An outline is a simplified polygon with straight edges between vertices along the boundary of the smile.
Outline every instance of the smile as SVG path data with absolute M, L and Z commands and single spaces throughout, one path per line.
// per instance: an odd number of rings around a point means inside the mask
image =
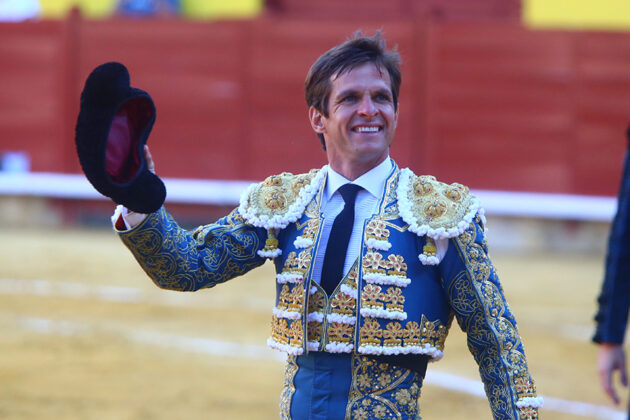
M 355 127 L 351 130 L 360 133 L 375 133 L 380 131 L 383 129 L 379 126 L 357 126 L 359 127 Z

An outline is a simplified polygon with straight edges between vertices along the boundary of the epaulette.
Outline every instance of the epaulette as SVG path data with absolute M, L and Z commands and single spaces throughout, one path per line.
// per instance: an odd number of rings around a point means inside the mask
M 275 230 L 282 229 L 299 219 L 304 212 L 306 207 L 317 193 L 322 182 L 325 172 L 320 169 L 314 169 L 307 173 L 295 175 L 287 172 L 271 176 L 261 183 L 253 184 L 242 194 L 238 211 L 249 224 L 267 229 L 268 235 L 267 241 L 264 249 L 257 252 L 264 257 L 273 258 L 281 254 L 281 250 L 277 248 L 278 243 L 275 234 Z
M 400 172 L 397 194 L 399 213 L 402 218 L 409 226 L 409 230 L 420 236 L 427 236 L 427 243 L 423 253 L 419 257 L 423 264 L 437 264 L 434 240 L 439 239 L 456 237 L 464 232 L 477 214 L 484 220 L 483 212 L 478 199 L 470 193 L 468 187 L 457 183 L 447 184 L 437 181 L 435 177 L 426 175 L 416 176 L 410 169 L 406 168 Z

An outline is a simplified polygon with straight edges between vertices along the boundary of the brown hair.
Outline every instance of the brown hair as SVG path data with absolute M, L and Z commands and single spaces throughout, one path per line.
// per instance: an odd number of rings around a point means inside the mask
M 386 70 L 389 75 L 395 110 L 398 106 L 398 98 L 402 77 L 400 69 L 400 56 L 396 50 L 387 50 L 385 41 L 381 36 L 380 30 L 370 37 L 365 36 L 359 31 L 355 32 L 351 38 L 329 50 L 320 56 L 310 68 L 305 81 L 305 98 L 308 106 L 317 109 L 324 117 L 328 117 L 328 103 L 332 87 L 331 78 L 337 77 L 366 63 L 374 63 L 380 71 Z M 324 150 L 326 150 L 323 134 L 318 134 Z

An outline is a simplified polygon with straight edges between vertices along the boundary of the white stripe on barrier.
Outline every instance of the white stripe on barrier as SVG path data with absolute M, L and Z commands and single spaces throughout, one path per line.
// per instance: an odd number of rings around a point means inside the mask
M 189 337 L 144 330 L 131 329 L 123 326 L 107 327 L 99 323 L 98 328 L 121 334 L 128 340 L 159 347 L 170 348 L 197 353 L 249 359 L 254 360 L 285 361 L 285 356 L 280 353 L 263 346 L 242 344 L 197 337 Z M 601 420 L 626 420 L 626 413 L 604 406 L 578 401 L 573 401 L 550 397 L 544 397 L 544 404 L 543 411 L 552 411 Z M 482 383 L 478 380 L 469 379 L 447 373 L 429 370 L 425 379 L 426 384 L 482 398 L 486 398 Z M 55 321 L 44 319 L 23 317 L 17 319 L 18 325 L 29 330 L 45 334 L 75 335 L 86 333 L 93 330 L 89 324 L 65 321 Z
M 611 221 L 616 209 L 616 197 L 561 194 L 474 190 L 487 214 L 499 216 L 546 218 L 592 221 Z M 81 174 L 35 173 L 0 173 L 0 195 L 15 195 L 38 196 L 73 199 L 104 199 Z M 167 203 L 181 203 L 219 205 L 237 205 L 241 194 L 251 183 L 250 181 L 234 180 L 211 180 L 164 178 L 164 182 L 167 188 Z

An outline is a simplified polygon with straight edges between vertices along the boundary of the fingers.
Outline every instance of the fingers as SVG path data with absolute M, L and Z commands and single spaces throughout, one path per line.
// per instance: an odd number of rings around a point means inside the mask
M 145 144 L 144 149 L 145 157 L 149 171 L 150 171 L 155 174 L 155 165 L 150 152 L 149 147 Z
M 619 370 L 621 382 L 625 387 L 627 384 L 627 377 L 625 361 L 625 353 L 621 346 L 615 345 L 602 344 L 600 347 L 598 362 L 598 371 L 600 378 L 601 385 L 604 391 L 615 404 L 619 404 L 620 400 L 613 384 L 613 375 L 616 370 Z
M 613 386 L 612 381 L 612 370 L 606 371 L 599 371 L 601 385 L 604 391 L 608 396 L 615 404 L 619 404 L 619 398 Z

